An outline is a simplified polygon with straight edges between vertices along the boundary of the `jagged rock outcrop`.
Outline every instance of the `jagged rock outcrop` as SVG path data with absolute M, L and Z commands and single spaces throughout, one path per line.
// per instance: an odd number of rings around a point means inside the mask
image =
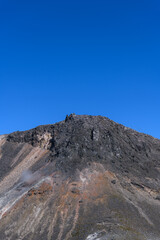
M 140 133 L 116 123 L 104 117 L 98 116 L 79 115 L 72 114 L 63 121 L 52 125 L 40 126 L 34 129 L 22 132 L 15 132 L 11 134 L 0 137 L 0 239 L 16 240 L 21 239 L 31 239 L 36 240 L 41 239 L 68 240 L 112 240 L 130 240 L 156 240 L 160 239 L 160 196 L 160 140 L 154 138 L 145 134 Z M 26 181 L 22 174 L 28 169 L 33 173 L 28 175 L 29 181 Z

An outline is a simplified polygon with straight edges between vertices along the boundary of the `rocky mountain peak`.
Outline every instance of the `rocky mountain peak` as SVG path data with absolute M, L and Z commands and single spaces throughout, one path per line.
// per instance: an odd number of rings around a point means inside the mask
M 144 134 L 139 133 L 122 125 L 116 123 L 105 117 L 98 116 L 80 115 L 70 114 L 72 115 L 67 115 L 65 121 L 60 122 L 55 124 L 40 126 L 30 130 L 22 132 L 16 132 L 8 135 L 7 142 L 28 143 L 35 147 L 39 147 L 51 151 L 49 161 L 56 161 L 57 166 L 66 171 L 70 169 L 73 171 L 78 167 L 82 167 L 89 162 L 94 162 L 94 161 L 109 165 L 122 172 L 127 173 L 132 173 L 134 170 L 137 175 L 139 168 L 145 174 L 152 173 L 152 163 L 149 159 L 159 154 L 159 149 L 160 141 Z M 157 176 L 158 172 L 153 171 L 153 175 Z
M 6 136 L 0 137 L 0 238 L 5 239 L 19 239 L 23 240 L 28 239 L 39 240 L 37 239 L 74 240 L 112 240 L 126 240 L 158 240 L 160 235 L 159 229 L 160 209 L 160 157 L 160 140 L 154 138 L 148 135 L 134 131 L 105 117 L 100 116 L 80 115 L 72 114 L 66 116 L 65 120 L 54 124 L 39 126 L 33 129 L 25 131 L 12 133 Z

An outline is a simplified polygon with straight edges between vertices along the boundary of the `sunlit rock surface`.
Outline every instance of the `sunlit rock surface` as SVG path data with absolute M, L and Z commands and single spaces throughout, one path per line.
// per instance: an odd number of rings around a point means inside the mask
M 160 240 L 160 140 L 125 127 L 112 121 L 107 118 L 99 116 L 78 115 L 72 114 L 63 121 L 52 125 L 41 126 L 24 132 L 16 132 L 9 135 L 0 136 L 0 239 L 15 240 L 95 240 Z

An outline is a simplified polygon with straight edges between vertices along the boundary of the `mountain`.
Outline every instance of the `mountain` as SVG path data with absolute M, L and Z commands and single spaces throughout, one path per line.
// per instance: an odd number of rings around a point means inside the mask
M 63 121 L 55 124 L 40 126 L 30 130 L 21 132 L 15 132 L 8 135 L 4 135 L 0 136 L 0 239 L 11 240 L 160 240 L 160 140 L 154 138 L 148 135 L 140 133 L 112 121 L 105 117 L 98 116 L 80 115 L 71 114 Z

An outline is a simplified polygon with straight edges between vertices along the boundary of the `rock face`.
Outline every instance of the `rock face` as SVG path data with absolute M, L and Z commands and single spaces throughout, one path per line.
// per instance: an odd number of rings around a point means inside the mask
M 112 121 L 107 118 L 99 116 L 78 115 L 72 114 L 63 121 L 52 125 L 40 126 L 34 129 L 22 132 L 15 132 L 11 134 L 0 137 L 0 239 L 15 240 L 27 240 L 31 239 L 36 240 L 105 240 L 160 240 L 160 140 L 125 127 Z

